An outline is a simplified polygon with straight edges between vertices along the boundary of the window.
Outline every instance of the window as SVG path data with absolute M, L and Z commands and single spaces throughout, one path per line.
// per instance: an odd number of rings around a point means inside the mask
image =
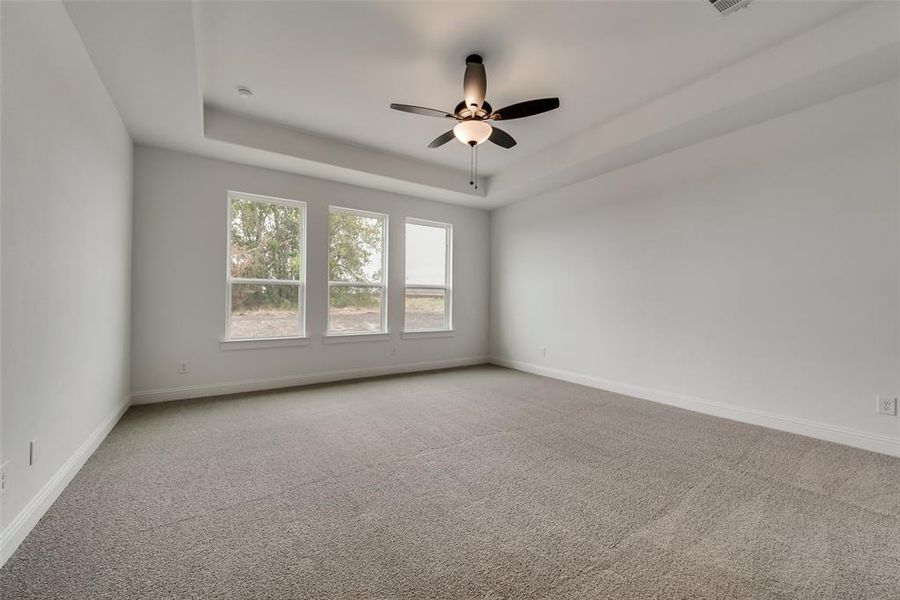
M 305 203 L 234 192 L 228 192 L 228 286 L 226 339 L 232 340 L 289 337 L 301 337 L 305 335 Z
M 329 258 L 328 315 L 327 334 L 332 336 L 359 334 L 387 333 L 386 305 L 387 301 L 387 257 L 386 248 L 388 215 L 341 208 L 331 207 L 329 217 Z
M 412 219 L 406 219 L 406 255 L 405 320 L 404 328 L 405 332 L 444 331 L 452 329 L 451 310 L 451 289 L 452 225 Z

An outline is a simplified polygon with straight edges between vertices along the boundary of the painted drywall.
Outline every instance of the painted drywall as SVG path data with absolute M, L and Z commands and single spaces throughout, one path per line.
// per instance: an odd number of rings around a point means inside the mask
M 1 3 L 2 25 L 2 239 L 2 462 L 8 460 L 8 488 L 2 499 L 3 554 L 16 542 L 17 532 L 28 531 L 27 520 L 34 518 L 75 471 L 88 441 L 124 408 L 129 394 L 132 142 L 61 3 Z M 35 440 L 34 465 L 29 467 L 29 441 Z
M 780 416 L 786 419 L 755 419 L 770 425 L 821 423 L 830 431 L 879 442 L 870 447 L 900 449 L 900 419 L 875 414 L 875 395 L 900 393 L 900 91 L 900 85 L 894 80 L 492 212 L 492 353 L 501 363 L 705 410 L 703 404 L 729 408 L 733 417 Z
M 135 402 L 157 401 L 379 373 L 482 361 L 488 352 L 489 263 L 489 213 L 482 210 L 429 201 L 150 147 L 136 146 L 134 166 L 135 180 L 133 315 L 133 398 Z M 225 331 L 227 201 L 226 192 L 231 190 L 304 201 L 308 205 L 307 282 L 307 346 L 226 350 L 219 347 Z M 327 286 L 327 217 L 329 204 L 389 214 L 389 340 L 324 344 Z M 400 330 L 403 313 L 404 222 L 407 216 L 450 223 L 454 226 L 453 336 L 431 339 L 404 339 Z M 179 374 L 179 363 L 188 362 L 189 373 Z

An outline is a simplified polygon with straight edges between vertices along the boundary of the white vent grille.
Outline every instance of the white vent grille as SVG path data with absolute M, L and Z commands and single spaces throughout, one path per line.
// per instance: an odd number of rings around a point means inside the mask
M 708 0 L 722 15 L 728 15 L 749 5 L 752 0 Z

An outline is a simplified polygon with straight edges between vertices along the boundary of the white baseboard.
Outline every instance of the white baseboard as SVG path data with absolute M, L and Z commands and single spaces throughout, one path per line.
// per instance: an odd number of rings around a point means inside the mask
M 900 439 L 839 426 L 710 400 L 600 378 L 515 360 L 493 357 L 490 363 L 518 370 L 621 394 L 715 416 L 806 436 L 885 454 L 900 457 Z
M 120 406 L 101 423 L 53 475 L 0 534 L 0 568 L 7 561 L 25 538 L 99 446 L 113 428 L 130 405 L 130 398 L 125 398 Z
M 243 380 L 140 391 L 132 393 L 132 404 L 145 404 L 195 398 L 274 389 L 356 379 L 369 377 L 416 372 L 483 364 L 489 362 L 486 356 L 434 361 L 410 363 L 364 368 Z

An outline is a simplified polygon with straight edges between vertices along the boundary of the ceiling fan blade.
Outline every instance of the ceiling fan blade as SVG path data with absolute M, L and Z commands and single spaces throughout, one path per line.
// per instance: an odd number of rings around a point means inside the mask
M 466 68 L 464 78 L 464 95 L 466 107 L 474 111 L 481 108 L 485 99 L 487 85 L 485 68 L 482 62 L 481 56 L 473 54 L 466 58 Z
M 493 120 L 508 120 L 528 117 L 559 108 L 559 98 L 544 98 L 521 102 L 500 109 L 494 112 L 489 118 Z
M 445 144 L 456 137 L 452 129 L 434 139 L 428 146 L 430 148 L 436 148 Z
M 517 144 L 514 138 L 504 131 L 496 127 L 492 127 L 492 132 L 488 140 L 504 148 L 511 148 Z
M 428 116 L 443 118 L 451 118 L 456 119 L 455 115 L 450 114 L 445 111 L 434 109 L 410 105 L 391 103 L 390 108 L 399 111 Z

